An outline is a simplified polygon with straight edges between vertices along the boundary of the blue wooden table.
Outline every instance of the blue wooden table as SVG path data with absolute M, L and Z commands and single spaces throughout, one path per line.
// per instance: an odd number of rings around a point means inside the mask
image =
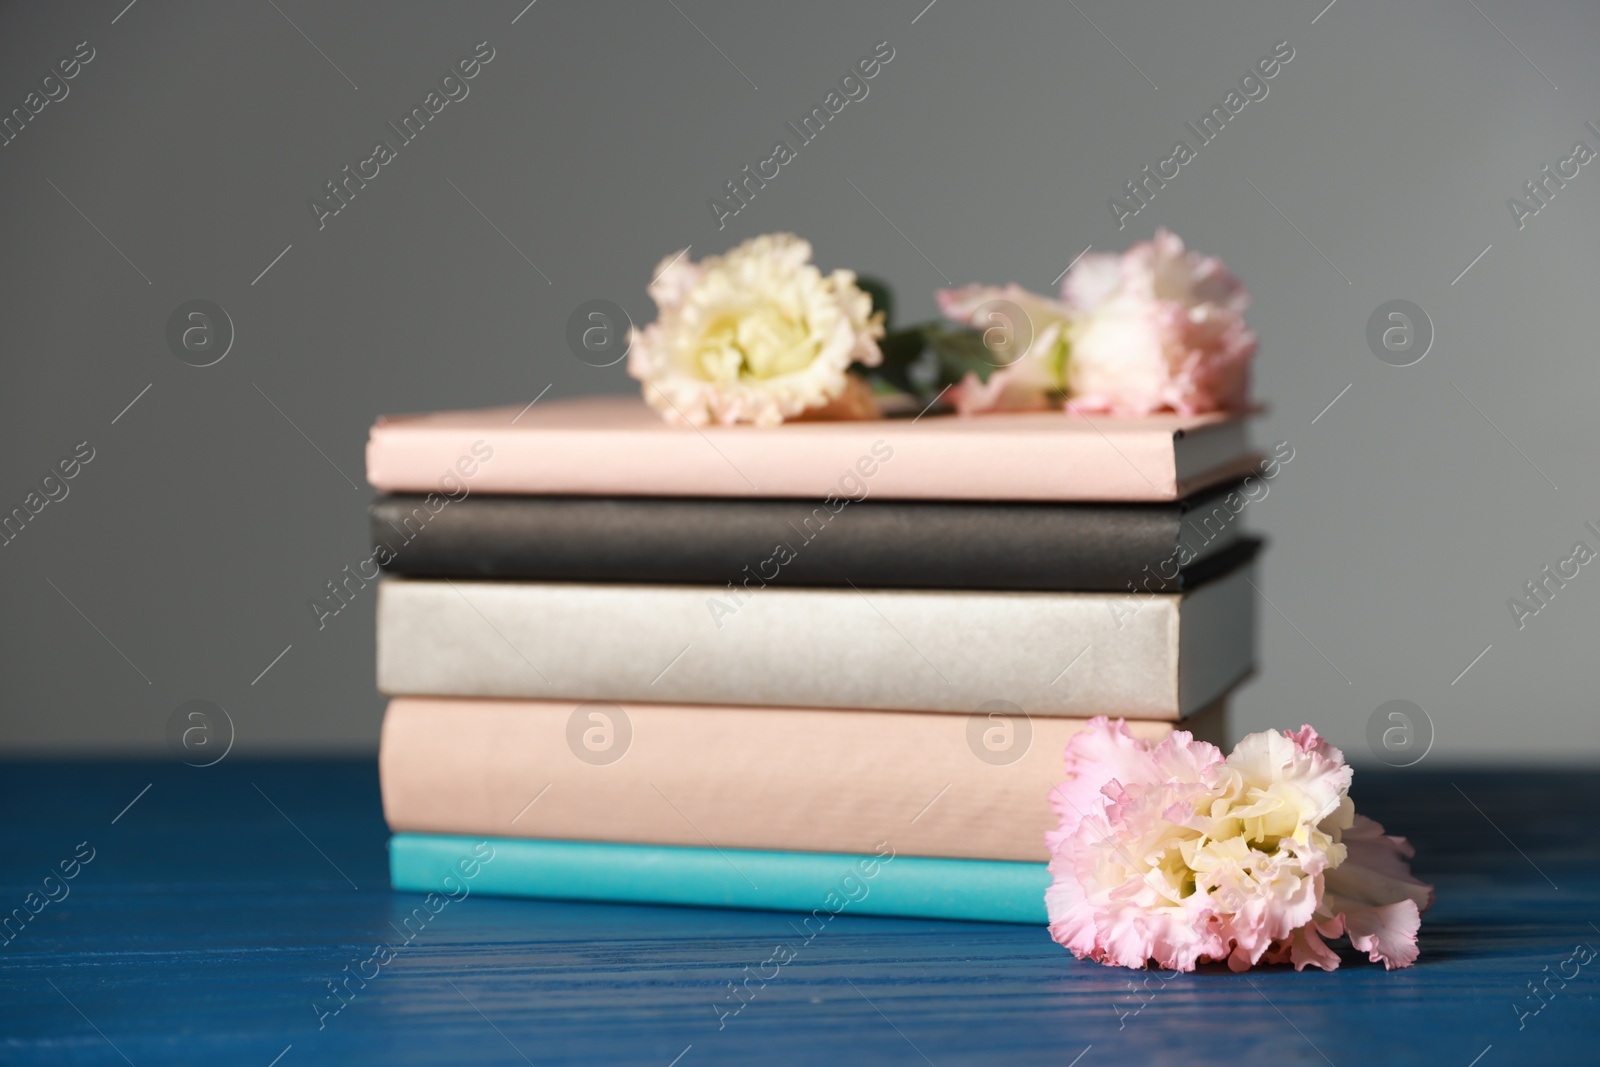
M 1579 945 L 1600 948 L 1600 774 L 1357 772 L 1358 806 L 1417 843 L 1419 875 L 1438 884 L 1439 903 L 1424 920 L 1421 964 L 1392 974 L 1349 953 L 1336 974 L 1268 968 L 1237 976 L 1217 967 L 1167 980 L 1072 960 L 1040 928 L 839 917 L 733 1016 L 727 987 L 795 936 L 788 915 L 469 898 L 449 905 L 382 964 L 368 963 L 377 944 L 402 942 L 398 927 L 420 899 L 388 892 L 375 766 L 358 762 L 230 762 L 202 770 L 174 764 L 42 763 L 1 766 L 0 908 L 21 908 L 0 951 L 0 1062 L 22 1064 L 246 1065 L 363 1064 L 678 1064 L 1077 1064 L 1550 1065 L 1600 1062 L 1600 957 L 1585 963 Z M 329 992 L 349 968 L 375 975 L 345 1003 Z

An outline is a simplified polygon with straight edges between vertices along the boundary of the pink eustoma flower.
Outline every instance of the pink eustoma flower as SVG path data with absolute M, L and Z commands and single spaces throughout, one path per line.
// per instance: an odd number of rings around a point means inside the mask
M 963 414 L 1000 410 L 1029 410 L 1065 402 L 1067 411 L 1137 417 L 1163 411 L 1185 414 L 1243 410 L 1249 406 L 1250 371 L 1258 340 L 1242 318 L 1249 301 L 1244 285 L 1217 259 L 1192 252 L 1177 235 L 1159 229 L 1153 238 L 1120 254 L 1085 254 L 1065 276 L 1058 300 L 1015 287 L 971 286 L 937 293 L 942 312 L 952 321 L 987 331 L 995 306 L 1027 316 L 1031 345 L 983 381 L 970 373 L 950 390 L 951 400 Z
M 1412 878 L 1407 861 L 1413 853 L 1404 839 L 1384 835 L 1380 825 L 1356 813 L 1348 795 L 1352 774 L 1341 753 L 1306 726 L 1298 732 L 1250 734 L 1228 755 L 1180 730 L 1154 745 L 1134 738 L 1123 722 L 1099 718 L 1071 741 L 1065 754 L 1067 777 L 1050 795 L 1060 826 L 1047 835 L 1052 882 L 1046 896 L 1052 936 L 1077 956 L 1111 965 L 1192 970 L 1201 963 L 1225 961 L 1236 971 L 1264 962 L 1335 969 L 1340 959 L 1322 940 L 1347 935 L 1354 946 L 1390 968 L 1409 966 L 1417 959 L 1416 936 L 1421 914 L 1433 901 L 1433 888 Z

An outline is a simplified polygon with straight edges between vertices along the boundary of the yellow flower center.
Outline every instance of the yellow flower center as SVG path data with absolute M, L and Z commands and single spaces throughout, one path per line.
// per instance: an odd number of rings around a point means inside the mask
M 804 318 L 794 318 L 769 305 L 739 313 L 724 314 L 713 321 L 702 336 L 695 352 L 699 365 L 708 380 L 730 382 L 742 379 L 769 379 L 804 370 L 817 356 L 820 347 Z
M 1200 890 L 1223 893 L 1222 901 L 1230 910 L 1238 902 L 1229 898 L 1231 885 L 1246 891 L 1262 879 L 1271 877 L 1281 850 L 1287 843 L 1312 844 L 1329 854 L 1335 867 L 1343 858 L 1343 848 L 1307 819 L 1309 814 L 1301 808 L 1298 790 L 1275 785 L 1264 788 L 1244 788 L 1216 798 L 1199 812 L 1204 830 L 1169 825 L 1162 841 L 1148 852 L 1145 883 L 1175 905 Z

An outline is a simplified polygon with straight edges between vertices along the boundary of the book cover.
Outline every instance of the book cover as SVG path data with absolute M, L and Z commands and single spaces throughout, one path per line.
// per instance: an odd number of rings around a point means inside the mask
M 475 495 L 445 504 L 414 494 L 383 497 L 370 507 L 372 544 L 386 546 L 387 571 L 410 576 L 519 580 L 713 584 L 767 575 L 785 585 L 1069 591 L 1180 591 L 1205 577 L 1204 562 L 1236 542 L 1243 498 L 1234 484 L 1184 501 L 1144 504 L 864 500 L 860 502 L 780 499 Z
M 1050 881 L 1046 864 L 900 856 L 889 841 L 867 854 L 805 853 L 415 834 L 395 834 L 388 845 L 393 889 L 459 898 L 473 894 L 544 899 L 738 908 L 794 912 L 806 915 L 796 933 L 802 940 L 842 914 L 1021 923 L 1043 926 L 1047 921 L 1044 893 Z
M 1175 720 L 1213 703 L 1251 670 L 1254 652 L 1254 592 L 1249 581 L 1252 541 L 1228 551 L 1242 557 L 1227 573 L 1179 595 L 846 588 L 501 582 L 384 578 L 378 590 L 377 684 L 385 694 L 914 710 L 970 714 L 991 701 L 1008 701 L 1029 714 Z
M 367 449 L 367 480 L 382 492 L 690 496 L 958 500 L 1171 501 L 1255 471 L 1262 459 L 1249 448 L 1245 415 L 1066 416 L 1059 412 L 995 413 L 976 418 L 942 415 L 864 421 L 792 422 L 776 427 L 714 426 L 701 429 L 670 425 L 637 398 L 596 397 L 481 410 L 381 417 L 371 429 Z
M 1044 862 L 1046 832 L 1057 824 L 1047 797 L 1063 776 L 1063 751 L 1086 720 L 1030 716 L 1000 705 L 967 716 L 933 713 L 541 701 L 395 698 L 384 717 L 379 761 L 385 817 L 392 831 L 849 853 L 869 851 L 878 840 L 891 840 L 903 855 Z M 1196 738 L 1222 744 L 1224 710 L 1220 705 L 1180 724 Z M 1136 720 L 1129 727 L 1139 739 L 1157 743 L 1180 725 Z

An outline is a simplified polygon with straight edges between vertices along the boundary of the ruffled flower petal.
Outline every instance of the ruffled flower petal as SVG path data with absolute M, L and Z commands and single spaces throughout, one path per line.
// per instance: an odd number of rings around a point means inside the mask
M 952 321 L 984 330 L 994 301 L 1004 301 L 1021 309 L 1032 324 L 1034 343 L 1009 366 L 992 373 L 986 382 L 971 373 L 951 391 L 961 414 L 998 410 L 1032 410 L 1064 401 L 1067 412 L 1137 416 L 1166 411 L 1188 414 L 1245 409 L 1249 405 L 1250 369 L 1258 341 L 1242 320 L 1249 301 L 1245 288 L 1219 260 L 1189 251 L 1175 234 L 1159 229 L 1153 239 L 1118 255 L 1084 254 L 1067 273 L 1059 301 L 1010 285 L 1000 287 L 973 285 L 938 293 L 942 313 Z
M 1063 279 L 1061 290 L 1063 302 L 1076 309 L 1085 310 L 1101 305 L 1117 288 L 1122 281 L 1123 257 L 1106 253 L 1090 253 L 1082 256 Z
M 1356 949 L 1368 952 L 1370 959 L 1391 969 L 1411 965 L 1419 955 L 1416 940 L 1421 915 L 1434 901 L 1434 888 L 1412 877 L 1408 861 L 1415 852 L 1404 838 L 1385 835 L 1381 825 L 1364 816 L 1354 815 L 1352 825 L 1341 835 L 1347 854 L 1344 863 L 1326 874 L 1326 890 L 1319 913 L 1341 923 Z
M 1414 963 L 1419 916 L 1432 901 L 1432 889 L 1410 876 L 1410 846 L 1354 812 L 1347 794 L 1352 775 L 1341 754 L 1307 726 L 1296 732 L 1250 734 L 1228 756 L 1178 730 L 1156 745 L 1134 738 L 1124 722 L 1098 718 L 1072 739 L 1064 755 L 1067 778 L 1049 795 L 1059 823 L 1047 836 L 1052 883 L 1046 895 L 1052 936 L 1079 957 L 1137 969 L 1151 964 L 1188 971 L 1204 962 L 1224 962 L 1239 971 L 1263 962 L 1334 969 L 1340 960 L 1323 939 L 1348 935 L 1353 946 L 1392 967 Z
M 998 287 L 974 284 L 957 289 L 939 290 L 936 295 L 942 314 L 949 320 L 984 332 L 1001 331 L 1000 343 L 1022 346 L 1009 363 L 997 364 L 985 379 L 970 371 L 949 390 L 948 398 L 962 416 L 991 411 L 1045 410 L 1058 404 L 1064 387 L 1062 375 L 1069 311 L 1063 304 L 1013 285 Z
M 1248 403 L 1250 365 L 1257 347 L 1256 337 L 1242 322 L 1249 294 L 1217 259 L 1190 252 L 1176 235 L 1160 229 L 1152 240 L 1132 247 L 1119 260 L 1114 284 L 1109 284 L 1109 264 L 1084 257 L 1069 275 L 1063 290 L 1075 311 L 1067 378 L 1070 410 L 1141 416 L 1164 409 L 1184 414 L 1243 409 Z M 1088 276 L 1077 282 L 1070 275 L 1085 270 Z
M 727 253 L 695 264 L 681 254 L 663 259 L 648 290 L 660 310 L 656 321 L 631 333 L 628 370 L 641 384 L 646 401 L 670 421 L 696 425 L 746 423 L 768 426 L 828 408 L 833 418 L 850 411 L 877 410 L 846 395 L 852 388 L 851 364 L 874 366 L 882 361 L 877 341 L 885 333 L 881 315 L 873 313 L 870 296 L 858 287 L 853 272 L 840 270 L 824 277 L 811 263 L 811 245 L 788 233 L 753 238 Z

